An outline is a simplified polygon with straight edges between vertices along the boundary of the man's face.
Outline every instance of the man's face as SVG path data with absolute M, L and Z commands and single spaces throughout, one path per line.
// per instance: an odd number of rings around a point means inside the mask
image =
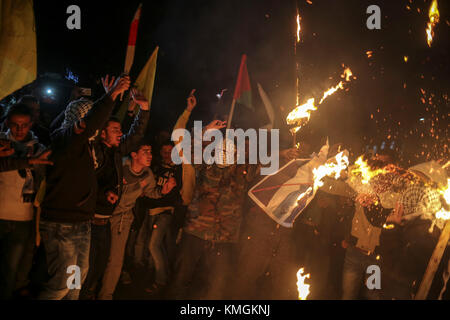
M 145 167 L 149 167 L 151 165 L 152 157 L 152 150 L 151 146 L 147 146 L 145 145 L 140 148 L 138 152 L 134 153 L 133 151 L 132 156 L 132 161 L 140 165 Z
M 27 115 L 13 115 L 8 121 L 8 126 L 14 139 L 18 141 L 24 141 L 27 136 L 32 126 L 32 124 L 31 117 Z
M 171 158 L 173 146 L 171 145 L 164 145 L 161 149 L 160 154 L 162 158 L 164 164 L 168 165 L 172 164 L 172 156 Z
M 102 131 L 102 139 L 103 137 L 105 143 L 110 146 L 113 147 L 118 147 L 120 143 L 121 138 L 123 134 L 121 130 L 121 124 L 117 122 L 110 121 L 107 126 L 105 130 Z

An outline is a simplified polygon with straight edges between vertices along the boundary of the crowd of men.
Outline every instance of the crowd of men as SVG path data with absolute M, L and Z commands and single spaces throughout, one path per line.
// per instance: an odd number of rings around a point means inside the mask
M 397 167 L 395 151 L 387 149 L 366 157 L 371 169 L 384 168 L 385 173 L 377 177 L 375 194 L 358 193 L 350 181 L 327 179 L 312 202 L 296 221 L 294 228 L 281 227 L 247 196 L 248 189 L 262 178 L 259 165 L 249 164 L 218 165 L 214 164 L 176 165 L 172 162 L 172 151 L 180 141 L 161 141 L 154 146 L 144 139 L 150 115 L 150 104 L 140 92 L 131 89 L 131 103 L 123 122 L 112 115 L 116 100 L 131 86 L 129 76 L 107 77 L 101 80 L 106 94 L 94 102 L 84 96 L 74 99 L 47 129 L 39 121 L 39 99 L 26 95 L 8 108 L 1 123 L 0 148 L 0 299 L 28 298 L 50 300 L 68 299 L 105 300 L 140 297 L 131 291 L 142 289 L 149 298 L 160 299 L 298 299 L 296 271 L 302 266 L 311 276 L 311 299 L 412 299 L 417 290 L 442 228 L 433 215 L 441 209 L 449 210 L 439 190 L 447 185 L 447 174 L 442 162 L 423 163 L 406 170 Z M 429 297 L 449 297 L 444 284 L 449 256 L 447 250 Z M 372 265 L 381 266 L 382 289 L 370 290 L 366 287 L 367 268 Z M 187 100 L 187 107 L 172 129 L 185 128 L 197 103 L 193 91 Z M 293 148 L 280 151 L 280 164 L 308 155 L 302 150 Z M 214 120 L 202 130 L 225 128 L 226 122 Z M 335 156 L 337 148 L 329 153 Z

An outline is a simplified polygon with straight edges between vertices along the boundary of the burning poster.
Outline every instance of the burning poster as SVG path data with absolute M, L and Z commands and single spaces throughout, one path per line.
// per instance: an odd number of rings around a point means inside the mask
M 264 210 L 267 215 L 283 227 L 292 228 L 295 220 L 313 199 L 316 192 L 314 174 L 313 170 L 318 168 L 326 162 L 329 146 L 325 145 L 318 154 L 311 159 L 296 159 L 289 162 L 276 173 L 272 175 L 267 176 L 249 190 L 248 194 L 253 201 Z

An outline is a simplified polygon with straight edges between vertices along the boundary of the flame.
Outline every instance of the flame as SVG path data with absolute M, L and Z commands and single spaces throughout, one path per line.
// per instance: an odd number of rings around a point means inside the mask
M 297 273 L 297 285 L 299 296 L 299 300 L 306 300 L 310 292 L 310 286 L 309 284 L 305 284 L 304 282 L 306 278 L 308 279 L 310 278 L 310 274 L 303 275 L 304 271 L 304 268 L 300 268 L 298 272 Z
M 315 98 L 310 98 L 305 104 L 298 106 L 298 97 L 297 95 L 297 106 L 287 117 L 287 124 L 296 126 L 290 131 L 295 134 L 305 124 L 310 120 L 311 112 L 317 110 L 317 108 L 315 105 Z M 331 88 L 324 92 L 323 96 L 319 103 L 319 105 L 329 96 L 333 94 L 340 89 L 344 89 L 344 84 L 343 79 L 335 86 Z M 350 68 L 346 68 L 343 73 L 340 77 L 346 80 L 344 82 L 348 82 L 351 80 L 352 72 Z
M 448 177 L 447 181 L 447 185 L 446 187 L 439 190 L 439 192 L 443 195 L 445 202 L 446 200 L 447 205 L 450 205 L 450 180 Z M 443 208 L 438 212 L 436 214 L 436 218 L 439 219 L 446 220 L 450 220 L 450 212 Z
M 373 57 L 372 56 L 373 51 L 366 51 L 367 57 L 369 58 Z
M 370 180 L 374 177 L 387 172 L 385 169 L 380 169 L 372 170 L 369 166 L 366 161 L 364 161 L 362 156 L 360 156 L 355 163 L 355 168 L 352 169 L 351 172 L 352 175 L 360 175 L 362 184 L 368 184 Z
M 434 34 L 434 28 L 437 24 L 439 21 L 439 13 L 437 4 L 437 0 L 433 0 L 429 10 L 429 22 L 427 25 L 426 33 L 427 35 L 427 43 L 430 48 L 433 40 Z
M 317 108 L 314 104 L 315 99 L 311 98 L 304 104 L 300 106 L 298 106 L 290 113 L 289 114 L 287 118 L 287 124 L 290 125 L 294 125 L 297 127 L 293 129 L 294 134 L 295 133 L 301 128 L 304 123 L 305 122 L 309 121 L 311 115 L 311 111 L 313 111 L 317 110 Z
M 392 224 L 384 224 L 383 227 L 383 229 L 390 230 L 395 228 L 396 227 Z
M 408 56 L 404 56 L 404 58 L 405 64 L 408 60 Z
M 320 104 L 329 96 L 333 94 L 339 89 L 343 89 L 343 85 L 342 81 L 336 86 L 331 88 L 325 92 L 322 98 L 319 103 Z
M 300 16 L 301 15 L 297 14 L 297 20 L 296 18 L 297 24 L 297 42 L 300 42 L 300 33 L 301 29 L 300 20 Z
M 348 157 L 342 152 L 337 154 L 333 160 L 337 160 L 335 164 L 334 161 L 326 163 L 316 169 L 313 169 L 314 179 L 314 186 L 315 190 L 323 186 L 322 179 L 326 176 L 331 176 L 337 179 L 340 177 L 341 172 L 347 168 L 349 164 Z

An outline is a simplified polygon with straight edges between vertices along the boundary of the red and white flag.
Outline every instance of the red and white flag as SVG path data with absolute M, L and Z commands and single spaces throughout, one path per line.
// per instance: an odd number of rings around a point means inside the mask
M 126 55 L 124 71 L 125 74 L 129 74 L 130 71 L 133 64 L 135 52 L 135 46 L 136 42 L 139 23 L 141 14 L 142 4 L 139 4 L 139 6 L 131 23 L 129 35 L 128 44 Z

